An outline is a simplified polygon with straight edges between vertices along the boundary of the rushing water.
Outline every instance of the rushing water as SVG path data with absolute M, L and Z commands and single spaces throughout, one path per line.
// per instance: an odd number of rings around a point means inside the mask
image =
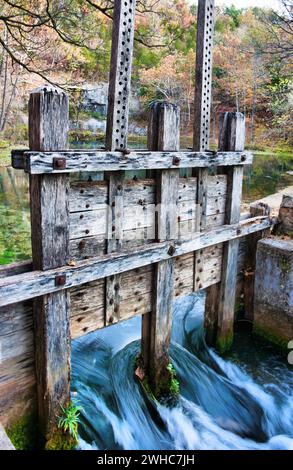
M 134 318 L 128 321 L 91 334 L 74 341 L 72 355 L 72 392 L 83 408 L 80 429 L 80 449 L 166 449 L 293 449 L 293 370 L 280 355 L 270 347 L 259 342 L 247 333 L 237 335 L 234 351 L 229 358 L 222 359 L 204 343 L 202 326 L 203 296 L 192 295 L 175 302 L 171 355 L 181 386 L 180 400 L 176 407 L 169 408 L 154 402 L 147 396 L 134 376 L 134 361 L 140 349 L 140 318 Z

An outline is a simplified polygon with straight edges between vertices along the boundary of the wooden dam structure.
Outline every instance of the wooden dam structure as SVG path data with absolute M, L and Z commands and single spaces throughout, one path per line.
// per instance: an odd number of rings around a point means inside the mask
M 29 174 L 32 240 L 32 262 L 3 266 L 0 271 L 0 420 L 5 424 L 25 411 L 24 403 L 37 403 L 40 428 L 45 437 L 54 428 L 61 404 L 70 399 L 70 344 L 72 339 L 138 315 L 142 315 L 142 352 L 145 366 L 156 383 L 169 362 L 168 351 L 172 321 L 172 306 L 174 298 L 207 289 L 205 320 L 209 340 L 224 349 L 232 341 L 239 241 L 247 236 L 258 237 L 271 226 L 267 214 L 240 220 L 243 167 L 252 163 L 252 155 L 244 150 L 245 120 L 241 113 L 227 113 L 221 121 L 219 151 L 209 151 L 213 31 L 214 27 L 214 0 L 199 0 L 196 75 L 194 134 L 193 149 L 179 150 L 179 109 L 171 103 L 157 103 L 150 111 L 148 134 L 148 150 L 129 150 L 127 146 L 128 116 L 135 14 L 135 0 L 115 0 L 106 144 L 105 149 L 91 150 L 68 150 L 68 118 L 69 100 L 65 92 L 50 86 L 45 86 L 32 92 L 29 101 L 29 150 L 13 151 L 12 166 Z M 100 173 L 100 181 L 93 181 L 91 174 Z

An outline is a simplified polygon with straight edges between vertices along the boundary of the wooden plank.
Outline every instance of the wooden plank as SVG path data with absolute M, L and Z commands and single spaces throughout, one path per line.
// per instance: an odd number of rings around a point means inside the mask
M 32 271 L 33 267 L 32 260 L 27 260 L 29 261 L 23 261 L 11 263 L 8 265 L 4 265 L 0 266 L 0 278 L 8 277 L 26 272 Z
M 152 299 L 152 310 L 150 314 L 144 316 L 142 322 L 142 354 L 145 368 L 155 395 L 158 391 L 161 383 L 167 372 L 167 367 L 170 361 L 169 356 L 169 349 L 171 334 L 174 287 L 174 260 L 170 258 L 154 265 L 154 273 Z M 158 241 L 173 240 L 178 239 L 178 207 L 179 185 L 179 169 L 158 171 L 156 175 L 156 231 L 155 236 Z M 148 144 L 159 150 L 179 151 L 180 109 L 168 103 L 156 103 L 151 110 L 154 117 L 150 120 L 155 127 L 148 132 L 153 135 Z
M 79 261 L 73 266 L 67 266 L 46 271 L 35 271 L 5 278 L 0 280 L 0 306 L 8 305 L 13 303 L 84 284 L 109 276 L 165 260 L 171 257 L 179 256 L 231 240 L 240 238 L 259 231 L 265 230 L 273 224 L 268 217 L 257 217 L 251 219 L 243 220 L 239 224 L 227 225 L 222 226 L 214 230 L 200 234 L 195 234 L 194 238 L 188 241 L 171 243 L 175 249 L 175 253 L 171 256 L 169 250 L 170 246 L 170 242 L 157 243 L 148 245 L 133 251 L 115 254 L 101 256 L 87 260 Z M 56 285 L 56 276 L 61 276 L 66 275 L 66 282 L 64 286 Z
M 140 151 L 131 151 L 128 155 L 122 152 L 102 151 L 88 151 L 68 150 L 70 151 L 40 152 L 24 152 L 23 156 L 23 165 L 16 167 L 12 158 L 13 167 L 17 169 L 23 169 L 29 173 L 34 174 L 53 174 L 64 173 L 114 171 L 171 169 L 182 168 L 211 168 L 219 166 L 230 166 L 251 164 L 253 159 L 252 153 L 247 151 L 237 152 L 196 152 L 188 151 L 176 152 L 166 151 L 162 152 Z M 61 158 L 66 158 L 66 169 L 54 168 L 53 161 Z
M 216 339 L 216 344 L 219 350 L 223 352 L 230 348 L 233 341 L 234 314 L 236 293 L 237 271 L 237 264 L 239 243 L 238 239 L 228 241 L 224 246 L 221 281 L 218 286 L 213 285 L 207 292 L 206 318 L 205 325 L 212 330 L 208 334 L 207 339 Z M 240 220 L 240 214 L 242 194 L 243 171 L 243 167 L 238 166 L 226 169 L 227 177 L 227 199 L 226 218 L 225 223 L 234 224 Z M 227 148 L 222 147 L 221 150 L 232 150 L 240 148 L 244 143 L 245 137 L 241 134 L 245 133 L 245 117 L 240 113 L 226 113 L 222 123 L 221 131 L 219 141 L 221 145 L 229 147 Z
M 123 245 L 124 213 L 123 190 L 124 172 L 119 172 L 109 174 L 109 195 L 108 226 L 107 249 L 107 253 L 117 252 L 121 251 Z M 119 321 L 120 297 L 120 282 L 121 284 L 120 274 L 109 277 L 106 281 L 105 313 L 106 325 L 115 323 Z
M 65 291 L 59 291 L 34 300 L 35 354 L 39 421 L 39 429 L 45 439 L 49 439 L 57 428 L 58 415 L 60 411 L 60 404 L 64 404 L 70 399 L 70 342 L 69 319 L 69 294 Z M 57 176 L 51 175 L 30 175 L 30 193 L 32 236 L 32 252 L 34 269 L 45 270 L 63 266 L 66 262 L 68 251 L 69 238 L 68 201 L 69 177 L 65 174 Z M 29 104 L 29 133 L 30 149 L 39 151 L 56 150 L 67 148 L 68 122 L 68 115 L 69 109 L 68 96 L 63 92 L 54 88 L 43 87 L 31 93 Z M 59 159 L 58 165 L 62 163 Z

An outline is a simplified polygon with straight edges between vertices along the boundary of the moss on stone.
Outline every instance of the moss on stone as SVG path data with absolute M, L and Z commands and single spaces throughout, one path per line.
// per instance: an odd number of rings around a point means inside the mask
M 291 263 L 289 259 L 283 256 L 280 257 L 279 265 L 282 272 L 285 275 L 289 273 L 291 269 Z
M 253 330 L 253 334 L 254 334 L 272 343 L 280 348 L 284 351 L 286 351 L 288 346 L 288 341 L 279 336 L 277 332 L 273 331 L 269 328 L 254 324 Z
M 230 334 L 223 335 L 219 335 L 216 342 L 216 347 L 217 351 L 221 354 L 223 354 L 227 352 L 231 349 L 233 342 L 233 333 L 228 333 Z
M 47 450 L 73 450 L 77 447 L 78 442 L 75 437 L 72 436 L 68 433 L 66 433 L 60 429 L 57 429 L 49 438 L 46 443 L 45 448 Z
M 144 370 L 144 378 L 140 382 L 144 390 L 149 397 L 153 400 L 166 405 L 171 406 L 175 406 L 178 401 L 179 396 L 180 392 L 180 386 L 174 366 L 170 362 L 165 370 L 161 371 L 159 378 L 157 376 L 156 380 L 148 375 L 145 370 L 142 357 L 143 356 L 139 355 L 136 361 L 135 365 L 136 369 L 138 367 Z
M 37 438 L 38 438 L 36 412 L 31 412 L 26 414 L 20 418 L 14 421 L 6 430 L 6 432 L 12 443 L 17 450 L 31 450 L 36 449 L 37 445 Z

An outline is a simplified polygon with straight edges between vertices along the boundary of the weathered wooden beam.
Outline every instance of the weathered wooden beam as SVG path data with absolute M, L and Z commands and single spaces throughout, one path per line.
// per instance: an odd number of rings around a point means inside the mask
M 34 306 L 35 352 L 39 422 L 40 431 L 45 439 L 49 439 L 56 430 L 58 417 L 60 413 L 60 404 L 64 404 L 69 400 L 70 388 L 70 342 L 69 319 L 69 294 L 64 289 L 35 299 Z M 33 268 L 39 270 L 46 270 L 63 266 L 66 262 L 69 240 L 69 216 L 68 204 L 69 176 L 65 175 L 30 175 L 30 194 Z M 55 88 L 45 86 L 31 93 L 29 103 L 29 138 L 31 150 L 42 151 L 56 151 L 67 147 L 69 100 L 65 93 Z
M 213 344 L 215 342 L 218 349 L 223 352 L 230 348 L 233 341 L 233 334 L 235 303 L 237 275 L 237 265 L 239 242 L 238 238 L 229 241 L 224 245 L 221 282 L 217 285 L 212 286 L 207 290 L 205 316 L 205 326 L 207 330 L 207 340 Z M 221 130 L 219 140 L 220 150 L 234 150 L 238 148 L 244 147 L 245 135 L 245 117 L 240 113 L 226 113 L 222 121 Z M 233 224 L 239 222 L 240 216 L 242 193 L 243 171 L 243 167 L 237 166 L 225 170 L 227 174 L 227 196 L 226 215 L 225 224 Z
M 166 381 L 167 367 L 170 361 L 169 354 L 169 349 L 171 334 L 174 287 L 174 260 L 171 258 L 155 264 L 154 268 L 152 312 L 143 316 L 142 325 L 142 351 L 144 363 L 152 387 L 155 393 L 159 391 L 162 381 Z M 156 176 L 157 204 L 156 237 L 157 241 L 173 240 L 178 239 L 178 220 L 179 169 L 157 171 Z M 179 151 L 180 125 L 180 109 L 168 103 L 156 103 L 152 108 L 150 122 L 153 127 L 148 129 L 149 139 L 149 145 L 160 150 Z
M 57 292 L 123 272 L 145 266 L 202 249 L 225 242 L 229 240 L 238 239 L 259 231 L 265 230 L 273 224 L 268 217 L 257 217 L 250 219 L 246 219 L 237 224 L 227 225 L 199 234 L 195 234 L 193 239 L 182 242 L 169 242 L 157 243 L 129 252 L 101 256 L 77 262 L 75 266 L 66 266 L 45 271 L 35 271 L 5 278 L 0 280 L 0 307 L 50 293 Z M 170 251 L 170 246 L 175 248 L 174 254 Z M 66 282 L 60 286 L 60 281 Z
M 32 174 L 46 174 L 69 173 L 88 171 L 98 172 L 103 171 L 149 170 L 185 168 L 211 168 L 219 166 L 230 166 L 252 164 L 253 156 L 251 152 L 209 152 L 203 151 L 197 152 L 187 151 L 177 152 L 165 151 L 161 152 L 141 151 L 132 151 L 128 154 L 120 152 L 104 151 L 86 151 L 68 150 L 70 151 L 40 152 L 24 152 L 22 161 L 20 166 L 20 158 L 18 155 L 16 163 L 12 154 L 12 166 L 16 169 L 22 169 Z M 66 163 L 63 168 L 56 166 L 57 161 Z

